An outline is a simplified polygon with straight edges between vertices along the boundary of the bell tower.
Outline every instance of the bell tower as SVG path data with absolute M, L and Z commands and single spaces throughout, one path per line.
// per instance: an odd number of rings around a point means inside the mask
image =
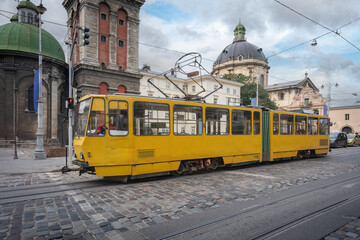
M 139 33 L 139 14 L 141 6 L 144 4 L 145 0 L 63 0 L 63 6 L 67 10 L 68 18 L 69 39 L 73 35 L 74 31 L 78 31 L 78 42 L 74 49 L 73 55 L 74 75 L 74 86 L 82 90 L 82 95 L 89 94 L 112 94 L 116 92 L 139 93 L 139 83 L 141 76 L 138 69 Z M 88 41 L 91 43 L 84 45 L 84 31 L 85 27 L 90 28 Z

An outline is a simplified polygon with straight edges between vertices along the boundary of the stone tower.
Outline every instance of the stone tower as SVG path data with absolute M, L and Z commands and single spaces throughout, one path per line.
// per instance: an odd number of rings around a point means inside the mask
M 74 84 L 77 88 L 82 90 L 82 95 L 91 94 L 112 94 L 116 92 L 139 93 L 139 81 L 141 77 L 138 70 L 139 14 L 140 9 L 146 0 L 64 0 L 63 5 L 67 11 L 68 17 L 69 38 L 73 32 L 79 29 L 79 42 L 75 48 L 73 53 L 74 75 Z M 85 26 L 90 28 L 90 44 L 85 46 L 81 44 L 82 36 L 82 30 Z

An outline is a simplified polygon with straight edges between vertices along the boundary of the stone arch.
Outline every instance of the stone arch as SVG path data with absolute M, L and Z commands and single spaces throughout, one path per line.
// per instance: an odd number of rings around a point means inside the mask
M 348 134 L 349 133 L 354 133 L 354 131 L 353 127 L 349 125 L 346 125 L 341 127 L 341 132 L 344 132 Z
M 20 140 L 36 140 L 37 122 L 37 114 L 32 111 L 26 111 L 27 101 L 28 101 L 27 97 L 27 91 L 29 87 L 33 86 L 34 76 L 32 73 L 31 75 L 27 75 L 22 78 L 18 81 L 18 86 L 17 113 L 18 119 L 17 124 L 18 132 L 18 136 Z M 49 87 L 46 81 L 43 80 L 42 83 L 43 107 L 43 121 L 44 139 L 44 143 L 48 137 L 48 133 L 47 129 L 48 123 L 48 115 L 49 103 L 48 99 Z
M 128 14 L 126 10 L 122 8 L 119 8 L 117 12 L 117 21 L 116 26 L 117 24 L 117 37 L 116 50 L 117 48 L 116 61 L 117 65 L 119 68 L 119 70 L 124 70 L 125 72 L 127 65 L 127 55 L 128 35 Z
M 109 65 L 109 61 L 110 39 L 109 35 L 110 33 L 110 6 L 105 2 L 100 2 L 99 5 L 98 30 L 99 34 L 98 45 L 98 59 L 100 63 L 104 63 L 107 67 Z
M 119 85 L 118 87 L 118 91 L 116 92 L 121 93 L 126 93 L 126 87 L 123 85 Z
M 106 82 L 101 82 L 99 85 L 100 89 L 99 87 L 99 94 L 105 95 L 108 94 L 108 90 L 109 86 Z

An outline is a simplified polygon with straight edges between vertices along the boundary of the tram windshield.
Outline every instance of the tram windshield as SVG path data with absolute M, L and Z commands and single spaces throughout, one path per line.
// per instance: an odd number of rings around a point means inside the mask
M 86 129 L 88 116 L 90 104 L 90 98 L 83 101 L 76 105 L 75 110 L 75 128 L 74 126 L 75 137 L 84 137 Z

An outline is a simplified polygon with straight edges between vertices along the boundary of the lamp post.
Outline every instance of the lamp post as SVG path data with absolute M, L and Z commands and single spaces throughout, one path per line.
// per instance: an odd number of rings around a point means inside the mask
M 339 85 L 338 83 L 333 84 L 331 83 L 330 82 L 326 85 L 328 85 L 328 90 L 327 105 L 327 116 L 330 116 L 330 109 L 331 93 L 331 86 L 334 85 L 336 87 L 340 86 Z M 326 87 L 323 85 L 320 87 L 323 89 Z
M 39 6 L 37 6 L 39 22 L 39 79 L 38 77 L 39 85 L 38 83 L 39 89 L 38 110 L 38 114 L 37 118 L 38 122 L 38 126 L 36 134 L 36 141 L 35 158 L 38 159 L 44 159 L 46 158 L 46 154 L 44 150 L 44 142 L 43 121 L 43 109 L 42 88 L 42 56 L 41 35 L 41 27 L 42 23 L 41 20 L 41 16 L 46 10 L 46 9 L 42 4 L 42 0 L 41 0 Z

